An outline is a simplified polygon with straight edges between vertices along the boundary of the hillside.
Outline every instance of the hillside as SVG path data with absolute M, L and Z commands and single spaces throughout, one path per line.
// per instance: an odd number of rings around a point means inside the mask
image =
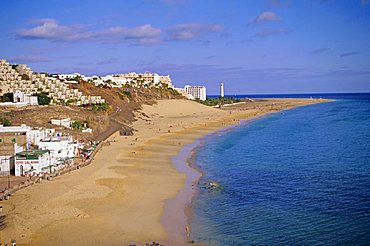
M 120 130 L 122 134 L 132 134 L 133 129 L 129 126 L 135 119 L 134 111 L 140 110 L 143 104 L 152 104 L 159 99 L 164 99 L 183 98 L 176 94 L 171 90 L 167 88 L 125 88 L 124 90 L 116 88 L 107 88 L 97 87 L 92 84 L 80 81 L 80 83 L 70 85 L 71 88 L 78 89 L 88 95 L 100 95 L 110 106 L 107 112 L 103 112 L 93 111 L 91 106 L 82 107 L 61 105 L 45 106 L 31 106 L 24 108 L 11 108 L 1 109 L 4 116 L 11 121 L 13 125 L 25 124 L 38 127 L 53 128 L 67 132 L 79 139 L 86 140 L 100 140 L 104 139 L 114 132 Z M 71 130 L 56 126 L 49 123 L 51 119 L 60 119 L 69 117 L 73 120 L 84 121 L 88 122 L 88 126 L 93 129 L 93 134 L 83 133 L 79 130 Z

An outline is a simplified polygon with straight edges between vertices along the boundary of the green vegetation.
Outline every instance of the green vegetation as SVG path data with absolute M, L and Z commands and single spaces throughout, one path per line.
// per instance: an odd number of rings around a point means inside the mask
M 75 99 L 69 99 L 66 101 L 66 105 L 70 105 L 75 103 L 79 100 Z
M 51 101 L 51 97 L 48 96 L 48 93 L 42 92 L 38 93 L 33 94 L 33 96 L 37 96 L 38 100 L 38 104 L 41 105 L 49 105 Z
M 180 95 L 180 93 L 174 89 L 172 88 L 167 88 L 167 89 L 170 93 L 170 94 L 175 96 Z
M 66 100 L 62 99 L 60 99 L 56 101 L 54 99 L 55 104 L 64 106 L 68 106 L 77 102 L 77 99 L 70 99 Z
M 4 126 L 11 126 L 11 121 L 4 117 L 5 116 L 0 116 L 0 124 Z
M 86 121 L 74 121 L 71 125 L 72 128 L 75 129 L 82 130 L 80 129 L 88 128 L 88 122 Z
M 110 109 L 110 105 L 109 104 L 105 102 L 106 103 L 97 104 L 93 105 L 92 108 L 93 111 L 97 111 L 106 112 Z
M 205 101 L 197 100 L 198 102 L 208 106 L 212 106 L 221 105 L 221 106 L 225 104 L 229 104 L 241 102 L 241 101 L 242 100 L 231 97 L 227 97 L 223 98 L 207 98 Z
M 160 82 L 159 87 L 156 87 L 163 93 L 167 93 L 174 96 L 180 95 L 179 92 L 178 93 L 175 89 L 168 87 L 168 84 L 162 83 L 161 84 Z
M 78 75 L 76 77 L 71 80 L 73 81 L 80 82 L 82 80 L 82 76 Z
M 124 89 L 120 90 L 120 93 L 126 96 L 131 99 L 132 96 L 130 90 L 127 88 L 122 88 Z
M 14 99 L 13 94 L 14 93 L 5 93 L 1 96 L 0 97 L 0 102 L 13 102 Z

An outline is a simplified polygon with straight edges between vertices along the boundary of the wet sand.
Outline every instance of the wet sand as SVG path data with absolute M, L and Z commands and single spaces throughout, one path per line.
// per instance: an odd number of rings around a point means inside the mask
M 163 242 L 167 245 L 186 245 L 186 216 L 184 210 L 191 200 L 192 190 L 191 184 L 198 178 L 194 170 L 187 168 L 183 160 L 175 160 L 177 164 L 173 166 L 173 159 L 185 145 L 193 143 L 199 137 L 237 123 L 241 120 L 288 108 L 325 101 L 297 99 L 270 99 L 266 101 L 228 107 L 224 110 L 216 109 L 185 100 L 163 100 L 152 106 L 145 105 L 137 116 L 139 120 L 132 126 L 137 130 L 134 135 L 128 137 L 113 135 L 111 145 L 102 148 L 91 165 L 66 175 L 57 178 L 52 181 L 45 181 L 22 190 L 13 195 L 10 200 L 2 202 L 7 219 L 7 227 L 0 232 L 0 241 L 4 243 L 14 238 L 19 245 L 87 245 L 128 245 L 133 242 L 139 245 L 154 241 Z

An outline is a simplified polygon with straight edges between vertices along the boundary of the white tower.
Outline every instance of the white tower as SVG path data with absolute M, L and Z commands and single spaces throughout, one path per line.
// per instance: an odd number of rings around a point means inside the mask
M 224 98 L 224 86 L 222 82 L 220 84 L 220 97 L 223 98 Z

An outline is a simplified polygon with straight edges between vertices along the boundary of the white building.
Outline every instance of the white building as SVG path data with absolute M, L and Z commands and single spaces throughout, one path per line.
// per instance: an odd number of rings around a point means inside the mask
M 38 145 L 41 140 L 52 137 L 55 133 L 55 129 L 49 129 L 40 128 L 36 129 L 32 129 L 29 133 L 29 136 L 30 144 L 34 145 Z
M 30 144 L 29 135 L 30 127 L 25 125 L 17 126 L 11 126 L 5 127 L 2 125 L 0 125 L 0 175 L 8 175 L 14 168 L 14 155 L 25 150 Z
M 60 77 L 64 79 L 59 79 L 57 75 L 51 75 L 54 77 L 48 77 L 43 73 L 36 73 L 33 71 L 26 65 L 21 65 L 13 66 L 4 60 L 0 59 L 0 85 L 1 93 L 14 93 L 18 90 L 27 95 L 31 95 L 41 91 L 49 94 L 52 99 L 51 103 L 58 103 L 62 101 L 67 101 L 72 100 L 71 104 L 78 106 L 83 105 L 104 103 L 104 99 L 99 96 L 95 96 L 85 95 L 77 89 L 71 89 L 68 84 L 75 82 L 71 82 L 80 75 L 82 79 L 86 78 L 82 75 L 78 74 L 64 74 Z M 25 106 L 29 104 L 20 102 L 28 100 L 16 95 L 15 99 L 16 103 L 7 102 L 3 103 L 0 103 L 0 106 Z M 30 104 L 36 103 L 30 99 Z
M 24 103 L 28 105 L 38 105 L 38 101 L 37 96 L 33 96 L 29 94 L 26 94 L 20 91 L 21 90 L 16 90 L 16 91 L 13 95 L 13 102 L 16 103 Z
M 72 73 L 74 74 L 59 74 L 57 75 L 59 79 L 69 80 L 73 80 L 77 78 L 78 77 L 82 77 L 81 74 L 77 73 Z
M 53 119 L 51 120 L 51 124 L 62 126 L 69 128 L 71 128 L 71 126 L 72 122 L 70 118 L 65 118 L 67 119 Z
M 56 129 L 49 129 L 37 128 L 33 129 L 29 126 L 25 125 L 17 126 L 11 126 L 5 127 L 0 124 L 0 175 L 6 175 L 15 168 L 14 157 L 16 154 L 24 151 L 30 148 L 30 145 L 38 145 L 40 141 L 46 138 L 49 138 L 54 135 Z
M 26 174 L 33 174 L 46 173 L 50 172 L 51 168 L 51 161 L 50 152 L 46 150 L 33 150 L 29 151 L 24 151 L 16 154 L 15 157 L 15 176 L 22 176 Z
M 82 129 L 82 133 L 92 133 L 93 131 L 93 129 L 89 128 L 85 128 L 87 129 Z
M 195 100 L 195 98 L 191 95 L 186 92 L 185 88 L 174 88 L 175 90 L 183 96 L 190 100 Z
M 30 135 L 31 127 L 24 124 L 19 125 L 21 126 L 6 126 L 0 125 L 0 135 L 2 135 L 11 134 L 16 136 L 21 135 L 26 135 L 26 141 L 28 146 L 30 143 Z
M 0 125 L 0 133 L 25 133 L 30 131 L 31 129 L 31 127 L 24 124 L 19 125 L 21 126 L 6 126 Z
M 184 88 L 187 94 L 191 95 L 195 98 L 193 99 L 198 99 L 204 101 L 206 100 L 206 87 L 204 86 L 192 86 L 186 85 Z
M 49 138 L 55 134 L 55 129 L 51 129 L 37 128 L 32 129 L 31 127 L 24 124 L 19 125 L 21 126 L 6 126 L 0 125 L 0 138 L 2 134 L 3 135 L 8 135 L 10 134 L 16 136 L 25 135 L 26 137 L 26 141 L 27 149 L 31 144 L 34 145 L 38 145 L 39 141 L 40 141 L 46 138 Z
M 6 107 L 10 106 L 11 108 L 12 106 L 21 107 L 31 105 L 38 105 L 38 100 L 37 96 L 33 96 L 30 94 L 23 93 L 22 91 L 18 90 L 16 90 L 13 94 L 13 102 L 6 102 L 0 103 L 0 106 L 4 106 Z
M 38 147 L 42 150 L 49 150 L 52 160 L 57 160 L 70 158 L 74 158 L 75 154 L 77 150 L 77 144 L 73 143 L 71 137 L 64 138 L 62 137 L 53 137 L 49 139 L 45 139 L 39 142 Z
M 149 87 L 154 86 L 158 86 L 160 83 L 166 85 L 170 88 L 174 88 L 172 81 L 169 75 L 162 76 L 156 73 L 144 72 L 146 73 L 138 73 L 133 72 L 129 73 L 123 74 L 118 74 L 108 75 L 97 79 L 95 75 L 90 78 L 95 85 L 100 84 L 102 80 L 104 83 L 108 83 L 112 87 L 120 87 L 126 84 L 130 84 L 131 86 L 138 87 L 145 86 Z

